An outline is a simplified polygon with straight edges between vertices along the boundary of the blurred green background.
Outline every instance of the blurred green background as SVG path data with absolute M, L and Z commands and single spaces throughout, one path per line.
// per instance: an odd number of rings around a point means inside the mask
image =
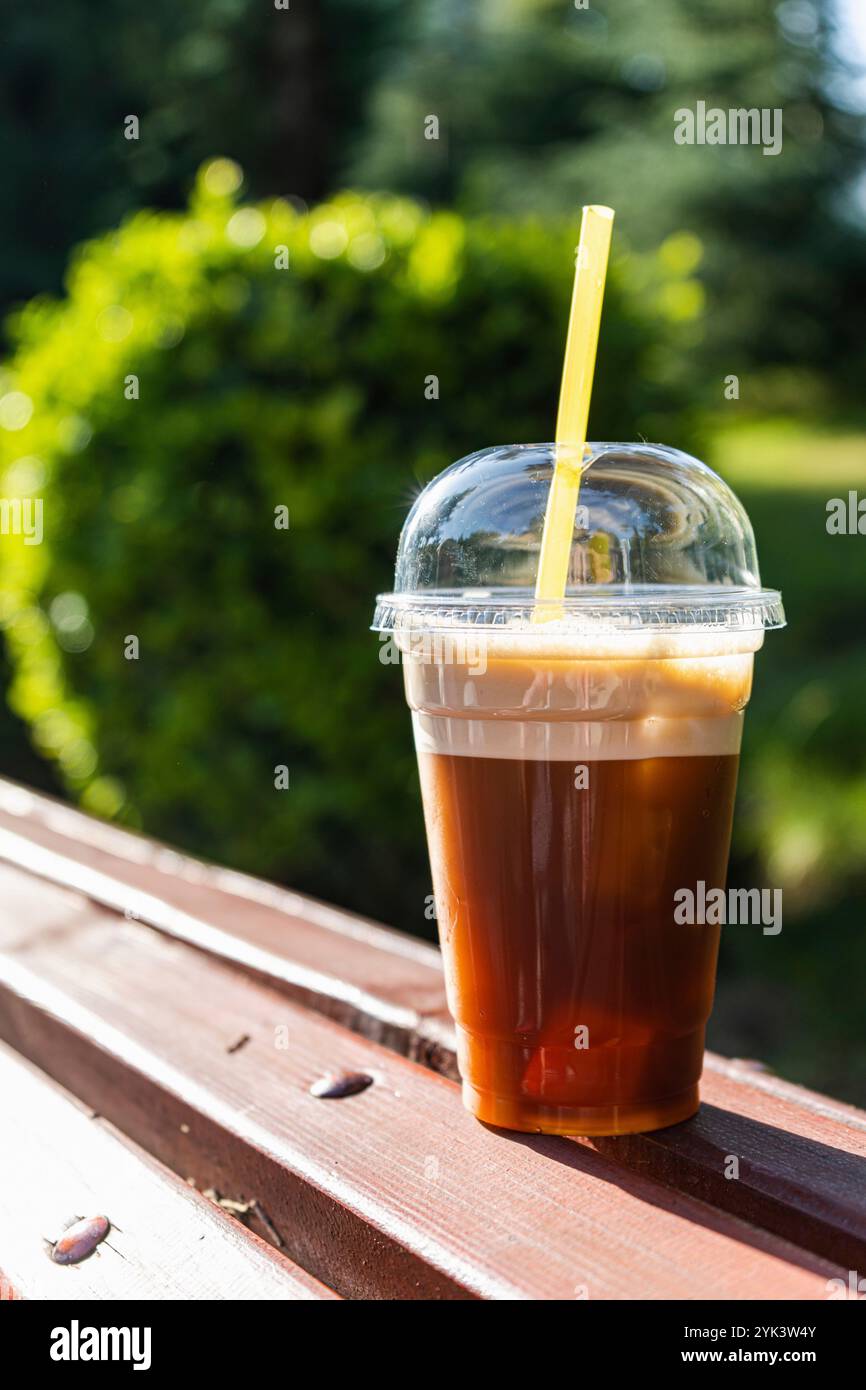
M 778 938 L 735 927 L 725 937 L 711 1043 L 841 1096 L 866 1102 L 864 880 L 866 876 L 864 537 L 827 535 L 826 501 L 866 487 L 864 145 L 866 21 L 849 0 L 594 0 L 586 11 L 564 0 L 293 0 L 288 12 L 248 0 L 154 0 L 147 8 L 96 0 L 58 10 L 9 9 L 0 61 L 5 195 L 0 212 L 0 298 L 7 314 L 0 391 L 1 496 L 44 499 L 44 542 L 0 534 L 0 673 L 8 702 L 0 718 L 0 771 L 210 858 L 276 879 L 425 936 L 429 882 L 409 724 L 399 678 L 367 630 L 374 593 L 389 586 L 399 525 L 422 483 L 453 459 L 485 444 L 551 437 L 580 204 L 609 201 L 618 214 L 592 412 L 593 437 L 658 439 L 699 452 L 734 485 L 754 521 L 764 581 L 784 591 L 790 624 L 760 654 L 744 750 L 730 882 L 783 887 L 786 925 Z M 706 106 L 782 108 L 784 149 L 674 144 L 675 110 Z M 274 766 L 290 768 L 289 790 L 274 789 Z

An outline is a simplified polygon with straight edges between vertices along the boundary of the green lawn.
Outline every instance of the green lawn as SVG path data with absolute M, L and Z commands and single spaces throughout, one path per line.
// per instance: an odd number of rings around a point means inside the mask
M 836 495 L 836 490 L 859 489 L 866 494 L 866 434 L 817 428 L 807 429 L 797 422 L 772 419 L 721 431 L 716 435 L 714 452 L 709 460 L 736 489 L 796 489 L 825 496 Z

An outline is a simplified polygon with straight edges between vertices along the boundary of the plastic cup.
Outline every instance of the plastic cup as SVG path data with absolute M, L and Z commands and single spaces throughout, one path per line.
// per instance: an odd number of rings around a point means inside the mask
M 677 921 L 682 889 L 706 893 L 725 886 L 743 716 L 750 693 L 753 661 L 766 629 L 784 625 L 780 594 L 761 588 L 751 526 L 740 503 L 722 480 L 697 459 L 660 445 L 594 444 L 581 485 L 565 595 L 541 618 L 533 587 L 556 446 L 545 444 L 491 448 L 461 460 L 428 485 L 411 510 L 400 539 L 394 593 L 379 596 L 373 627 L 399 645 L 413 722 L 449 1004 L 456 1026 L 464 1103 L 480 1120 L 516 1130 L 600 1136 L 648 1130 L 684 1120 L 698 1108 L 705 1030 L 714 992 L 719 927 Z

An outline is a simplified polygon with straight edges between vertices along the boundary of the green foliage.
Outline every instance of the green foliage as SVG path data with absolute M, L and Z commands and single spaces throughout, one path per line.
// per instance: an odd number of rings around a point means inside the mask
M 383 665 L 368 626 L 375 591 L 389 586 L 399 523 L 415 489 L 452 459 L 486 444 L 551 436 L 576 228 L 470 221 L 395 198 L 344 195 L 301 216 L 284 202 L 238 208 L 231 199 L 241 174 L 226 160 L 204 170 L 188 214 L 144 213 L 75 255 L 64 303 L 35 300 L 15 320 L 16 351 L 0 386 L 0 464 L 4 496 L 44 498 L 44 543 L 4 535 L 0 552 L 0 612 L 14 669 L 9 701 L 85 806 L 212 857 L 422 931 L 429 887 L 409 727 L 398 672 Z M 696 258 L 675 243 L 658 256 L 620 256 L 611 269 L 593 421 L 596 437 L 666 436 L 671 418 L 687 419 L 671 361 L 700 308 L 688 273 Z M 278 764 L 290 768 L 290 790 L 273 786 Z M 275 508 L 289 508 L 290 530 L 276 529 Z M 439 377 L 439 400 L 425 399 L 425 380 Z M 131 635 L 139 640 L 138 660 L 125 656 Z M 290 269 L 275 268 L 283 246 Z
M 862 878 L 866 857 L 866 752 L 859 737 L 866 692 L 862 613 L 866 587 L 858 560 L 861 536 L 827 533 L 827 500 L 866 489 L 862 436 L 796 431 L 784 422 L 765 421 L 761 428 L 729 429 L 717 442 L 717 461 L 742 497 L 754 525 L 764 578 L 784 591 L 789 627 L 769 637 L 756 664 L 755 693 L 747 723 L 740 847 L 765 863 L 771 881 L 784 887 L 789 911 L 831 903 Z
M 862 735 L 866 688 L 862 616 L 866 592 L 858 535 L 828 535 L 826 528 L 828 498 L 866 494 L 866 460 L 863 436 L 793 429 L 788 421 L 766 421 L 759 427 L 728 428 L 717 437 L 712 460 L 737 489 L 754 525 L 764 581 L 783 590 L 789 627 L 769 635 L 756 660 L 754 690 L 746 718 L 730 882 L 740 885 L 763 883 L 783 889 L 784 921 L 781 936 L 767 939 L 745 927 L 723 932 L 719 1002 L 711 1026 L 711 1042 L 718 1050 L 757 1056 L 808 1084 L 862 1101 L 866 1088 L 861 991 L 846 987 L 866 971 L 866 948 L 862 928 L 866 872 L 866 755 Z
M 316 200 L 332 187 L 348 140 L 356 135 L 365 99 L 403 25 L 400 4 L 392 0 L 317 0 L 278 10 L 271 0 L 150 0 L 143 6 L 124 0 L 88 0 L 87 4 L 4 6 L 4 42 L 0 51 L 0 124 L 4 133 L 3 198 L 0 204 L 0 306 L 60 286 L 70 247 L 145 206 L 181 207 L 198 165 L 219 149 L 242 163 L 255 197 L 275 194 Z M 126 139 L 123 123 L 130 113 L 139 117 L 138 139 Z
M 253 0 L 154 0 L 145 8 L 117 0 L 93 0 L 89 6 L 19 7 L 7 20 L 0 60 L 0 118 L 6 137 L 0 228 L 0 303 L 58 286 L 68 247 L 144 205 L 179 207 L 197 164 L 220 148 L 244 165 L 253 194 L 319 199 L 341 182 L 394 190 L 472 212 L 560 217 L 586 201 L 611 203 L 632 244 L 652 247 L 685 225 L 708 247 L 699 273 L 712 298 L 712 330 L 701 352 L 714 391 L 718 375 L 752 365 L 809 363 L 850 399 L 857 399 L 863 368 L 862 332 L 854 307 L 866 291 L 866 244 L 851 193 L 864 149 L 864 130 L 830 0 L 597 0 L 583 9 L 562 0 L 322 0 L 281 11 Z M 783 154 L 766 158 L 757 147 L 679 147 L 673 142 L 674 112 L 699 100 L 721 107 L 780 108 L 784 114 Z M 424 119 L 433 112 L 442 123 L 439 142 L 423 139 Z M 139 140 L 124 139 L 124 117 L 140 116 Z
M 846 404 L 859 401 L 865 355 L 857 305 L 866 295 L 866 241 L 854 194 L 864 151 L 864 126 L 831 0 L 594 0 L 584 9 L 562 0 L 320 0 L 281 10 L 255 0 L 158 0 L 141 7 L 121 0 L 93 0 L 86 6 L 19 6 L 6 17 L 0 61 L 0 123 L 4 131 L 4 198 L 0 204 L 0 306 L 59 286 L 69 247 L 144 206 L 180 208 L 196 167 L 218 148 L 245 168 L 251 195 L 318 201 L 343 184 L 395 191 L 474 215 L 562 217 L 586 202 L 608 202 L 618 210 L 617 236 L 644 250 L 687 228 L 706 248 L 698 273 L 710 303 L 706 336 L 694 344 L 691 391 L 716 406 L 725 374 L 795 366 Z M 758 147 L 675 145 L 675 111 L 698 103 L 783 110 L 783 152 L 766 158 Z M 424 139 L 424 119 L 434 113 L 441 123 L 439 141 Z M 128 114 L 139 117 L 139 139 L 123 138 Z
M 376 85 L 347 176 L 363 186 L 388 187 L 474 212 L 557 216 L 584 202 L 604 202 L 617 209 L 617 232 L 639 247 L 653 246 L 683 227 L 695 233 L 708 248 L 699 273 L 710 299 L 706 333 L 693 366 L 692 388 L 716 405 L 723 374 L 777 364 L 804 364 L 827 374 L 840 397 L 859 402 L 865 357 L 859 316 L 849 309 L 866 294 L 866 242 L 850 190 L 864 150 L 864 116 L 848 95 L 850 76 L 842 68 L 830 0 L 595 0 L 580 10 L 567 0 L 480 0 L 470 7 L 459 0 L 414 0 L 410 40 Z M 767 157 L 758 146 L 675 144 L 675 113 L 700 101 L 708 108 L 764 108 L 782 111 L 782 153 Z M 439 140 L 422 138 L 427 113 L 440 116 Z

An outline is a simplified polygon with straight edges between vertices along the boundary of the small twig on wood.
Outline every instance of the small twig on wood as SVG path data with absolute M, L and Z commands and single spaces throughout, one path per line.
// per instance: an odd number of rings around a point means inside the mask
M 252 1199 L 248 1201 L 241 1201 L 222 1196 L 215 1188 L 209 1188 L 203 1191 L 203 1195 L 242 1222 L 242 1224 L 249 1225 L 249 1218 L 252 1214 L 258 1219 L 272 1240 L 279 1248 L 283 1248 L 284 1241 L 268 1216 L 258 1199 Z
M 271 1237 L 279 1248 L 283 1247 L 284 1243 L 279 1233 L 258 1201 L 255 1199 L 251 1205 L 259 1219 L 268 1232 Z

